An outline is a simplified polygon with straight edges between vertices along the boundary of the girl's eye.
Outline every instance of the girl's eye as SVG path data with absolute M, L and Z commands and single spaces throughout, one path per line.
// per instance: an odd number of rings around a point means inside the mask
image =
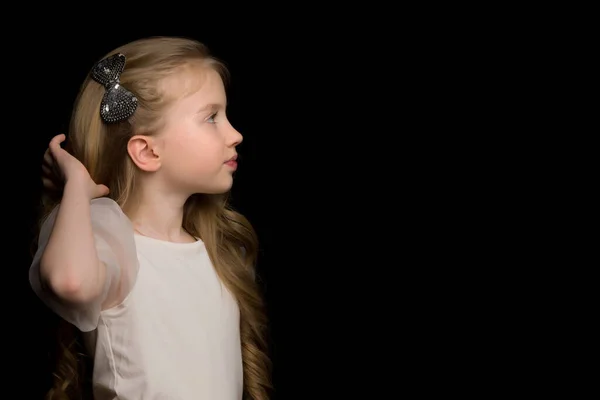
M 217 116 L 218 112 L 216 112 L 210 116 L 207 120 L 208 122 L 212 124 L 216 123 L 215 119 Z

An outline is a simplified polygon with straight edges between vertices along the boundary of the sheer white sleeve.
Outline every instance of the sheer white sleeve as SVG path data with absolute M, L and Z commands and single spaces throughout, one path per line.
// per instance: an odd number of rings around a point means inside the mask
M 46 246 L 56 218 L 58 208 L 54 209 L 44 222 L 40 231 L 37 250 L 29 270 L 29 277 L 32 288 L 41 300 L 58 315 L 84 332 L 94 330 L 97 326 L 98 320 L 104 304 L 123 301 L 129 293 L 135 282 L 139 266 L 137 256 L 133 227 L 116 202 L 108 198 L 99 198 L 91 200 L 91 217 L 97 252 L 100 260 L 106 264 L 106 280 L 103 293 L 93 304 L 89 304 L 84 308 L 80 308 L 61 302 L 50 290 L 43 286 L 40 280 L 40 260 Z

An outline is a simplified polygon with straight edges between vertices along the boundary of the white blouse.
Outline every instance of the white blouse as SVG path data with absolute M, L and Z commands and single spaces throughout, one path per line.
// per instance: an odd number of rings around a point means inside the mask
M 202 241 L 191 243 L 172 243 L 135 234 L 131 223 L 115 201 L 107 198 L 97 198 L 91 204 L 93 228 L 99 257 L 107 266 L 107 279 L 103 296 L 94 304 L 84 309 L 79 309 L 63 304 L 41 286 L 39 276 L 39 262 L 56 217 L 56 208 L 43 224 L 39 239 L 39 246 L 30 269 L 30 283 L 37 295 L 57 314 L 83 331 L 87 346 L 94 359 L 94 400 L 241 400 L 243 380 L 238 306 L 235 299 L 218 278 Z M 109 293 L 123 299 L 122 304 L 103 311 L 101 305 Z

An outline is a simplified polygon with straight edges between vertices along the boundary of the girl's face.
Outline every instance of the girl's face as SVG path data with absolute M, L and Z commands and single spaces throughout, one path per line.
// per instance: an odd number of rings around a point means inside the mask
M 164 81 L 164 89 L 176 98 L 175 103 L 166 111 L 164 127 L 156 138 L 161 150 L 161 165 L 159 171 L 161 177 L 171 190 L 180 191 L 185 194 L 202 193 L 222 193 L 228 191 L 232 185 L 234 172 L 237 167 L 235 160 L 237 156 L 236 147 L 244 138 L 229 122 L 226 116 L 226 96 L 222 79 L 216 71 L 199 65 L 192 65 L 184 68 Z

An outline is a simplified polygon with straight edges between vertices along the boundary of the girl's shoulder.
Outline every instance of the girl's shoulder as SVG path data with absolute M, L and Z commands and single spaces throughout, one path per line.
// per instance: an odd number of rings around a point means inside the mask
M 92 222 L 95 226 L 99 224 L 108 227 L 123 229 L 133 234 L 133 225 L 121 208 L 113 199 L 106 197 L 102 197 L 91 200 L 91 212 Z
M 116 201 L 108 197 L 100 197 L 91 200 L 92 209 L 99 211 L 103 211 L 108 213 L 112 213 L 116 216 L 123 218 L 127 218 L 123 211 Z

